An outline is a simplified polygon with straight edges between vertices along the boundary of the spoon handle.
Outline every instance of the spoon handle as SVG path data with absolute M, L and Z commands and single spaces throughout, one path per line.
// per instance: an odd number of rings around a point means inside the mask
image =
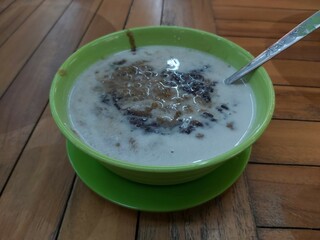
M 320 27 L 320 11 L 317 12 L 302 22 L 276 42 L 254 59 L 248 64 L 244 67 L 229 77 L 223 82 L 226 84 L 230 84 L 234 82 L 245 75 L 258 67 L 264 63 L 292 45 L 310 33 Z

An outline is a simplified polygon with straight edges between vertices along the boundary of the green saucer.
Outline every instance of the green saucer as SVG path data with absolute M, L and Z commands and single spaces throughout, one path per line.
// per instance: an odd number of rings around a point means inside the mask
M 79 150 L 71 143 L 67 140 L 67 150 L 70 161 L 75 171 L 79 177 L 89 188 L 102 197 L 112 202 L 128 208 L 145 211 L 160 212 L 164 212 L 181 210 L 193 207 L 201 204 L 219 195 L 231 186 L 240 176 L 244 170 L 248 162 L 251 150 L 251 146 L 235 157 L 219 167 L 211 173 L 197 180 L 182 184 L 163 186 L 158 186 L 146 185 L 130 181 L 119 176 L 111 172 L 104 167 L 91 157 Z

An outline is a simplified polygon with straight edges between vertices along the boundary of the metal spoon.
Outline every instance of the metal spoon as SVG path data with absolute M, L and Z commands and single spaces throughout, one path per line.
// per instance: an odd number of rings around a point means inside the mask
M 294 28 L 275 43 L 263 52 L 244 67 L 223 81 L 226 84 L 231 84 L 233 83 L 248 73 L 255 69 L 269 60 L 301 39 L 318 28 L 320 27 L 320 10 L 305 20 Z

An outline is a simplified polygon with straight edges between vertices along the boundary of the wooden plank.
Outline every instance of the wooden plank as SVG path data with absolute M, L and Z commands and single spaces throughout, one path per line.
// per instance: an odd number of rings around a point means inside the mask
M 0 6 L 0 13 L 1 13 L 6 9 L 14 2 L 16 1 L 14 0 L 2 0 Z
M 312 41 L 300 41 L 293 46 L 276 56 L 275 59 L 284 59 L 297 60 L 316 61 L 320 61 L 320 42 Z M 262 52 L 267 48 L 277 41 L 279 39 L 268 39 L 258 38 L 236 37 L 226 37 L 230 40 L 236 43 L 241 46 L 255 56 L 256 56 Z
M 67 199 L 74 174 L 69 165 L 67 159 L 65 152 L 65 143 L 64 139 L 56 128 L 49 113 L 49 108 L 47 108 L 45 113 L 37 127 L 35 132 L 28 144 L 5 190 L 0 203 L 0 208 L 5 217 L 0 217 L 7 225 L 1 224 L 6 227 L 0 234 L 3 236 L 12 236 L 16 239 L 21 239 L 22 237 L 32 238 L 36 235 L 40 239 L 47 239 L 54 236 L 62 214 L 64 210 L 64 205 Z M 84 27 L 89 21 L 88 15 L 98 7 L 98 1 L 91 3 L 76 1 L 77 8 L 71 6 L 71 10 L 66 12 L 65 17 L 61 23 L 67 31 L 75 22 L 82 23 Z M 41 186 L 36 189 L 29 200 L 27 192 L 35 185 L 35 181 L 40 181 Z M 40 171 L 28 170 L 29 165 L 34 169 L 33 165 L 37 165 Z M 22 193 L 20 197 L 14 198 L 11 196 L 16 192 Z M 47 189 L 56 189 L 52 194 L 45 194 Z M 39 162 L 41 158 L 41 163 L 33 163 L 28 159 L 34 159 Z M 26 183 L 25 179 L 30 179 L 30 188 Z M 74 22 L 69 21 L 71 16 Z M 19 191 L 20 188 L 26 189 L 23 191 Z M 27 212 L 24 214 L 18 214 L 21 212 Z M 56 155 L 57 152 L 64 154 Z M 75 36 L 81 37 L 79 33 Z M 79 17 L 74 18 L 75 14 Z M 74 31 L 75 34 L 80 30 Z M 14 207 L 14 211 L 10 210 Z M 19 203 L 24 201 L 24 204 Z M 39 204 L 34 204 L 40 202 Z
M 18 163 L 0 201 L 0 239 L 19 239 L 24 238 L 55 239 L 57 233 L 55 232 L 67 198 L 73 175 L 65 157 L 63 139 L 58 134 L 57 129 L 51 130 L 54 126 L 47 109 Z M 247 192 L 244 181 L 241 179 L 236 185 L 219 198 L 197 208 L 178 213 L 166 214 L 142 214 L 138 238 L 147 239 L 154 238 L 163 239 L 164 235 L 174 239 L 195 237 L 205 239 L 255 239 L 256 235 Z M 43 106 L 45 97 L 48 93 L 48 81 L 60 61 L 72 51 L 70 46 L 75 46 L 76 39 L 80 39 L 81 31 L 73 28 L 75 26 L 85 29 L 92 15 L 88 13 L 86 20 L 79 20 L 79 11 L 69 16 L 75 20 L 72 26 L 72 33 L 77 35 L 72 40 L 64 36 L 62 40 L 52 36 L 51 40 L 60 47 L 66 41 L 69 45 L 61 50 L 67 52 L 61 55 L 57 54 L 56 48 L 52 47 L 43 55 L 38 55 L 37 62 L 45 60 L 32 76 L 29 70 L 28 76 L 24 78 L 25 82 L 14 88 L 19 91 L 6 99 L 17 101 L 16 98 L 20 98 L 19 105 L 13 105 L 3 108 L 4 104 L 0 102 L 0 120 L 10 131 L 1 132 L 5 128 L 0 127 L 0 142 L 8 144 L 0 150 L 1 165 L 3 159 L 1 154 L 6 157 L 10 157 L 12 153 L 8 153 L 6 146 L 14 148 L 23 146 L 35 123 Z M 81 182 L 77 182 L 70 200 L 65 219 L 62 225 L 60 238 L 89 239 L 101 239 L 107 236 L 122 239 L 134 239 L 135 217 L 135 212 L 121 208 L 102 200 L 86 188 Z M 319 228 L 319 211 L 315 214 L 309 214 L 310 210 L 303 205 L 302 200 L 309 204 L 309 199 L 314 204 L 319 202 L 319 172 L 313 173 L 303 171 L 302 183 L 291 179 L 289 185 L 279 171 L 272 187 L 267 188 L 265 195 L 279 188 L 286 194 L 275 191 L 274 196 L 280 195 L 282 202 L 273 204 L 282 207 L 282 203 L 287 207 L 285 211 L 293 221 L 293 225 L 298 225 L 307 219 L 306 225 L 309 229 L 313 217 L 317 220 L 311 227 Z M 291 234 L 295 237 L 303 239 L 311 234 L 302 235 L 294 230 L 285 232 L 259 233 L 265 239 L 284 239 Z M 96 22 L 104 26 L 103 30 L 99 27 L 96 32 L 103 34 L 117 28 L 115 23 L 100 18 Z M 22 114 L 13 111 L 18 106 L 18 111 L 31 111 L 26 119 L 19 120 L 21 125 L 1 120 L 8 119 L 15 122 L 15 117 L 22 117 L 27 116 L 26 112 Z M 257 176 L 258 188 L 266 186 L 260 182 L 269 184 L 268 176 L 261 181 Z M 59 37 L 66 35 L 71 32 L 67 25 L 67 31 L 59 31 Z M 95 31 L 91 29 L 84 39 L 89 40 L 95 36 L 90 33 Z M 300 170 L 287 172 L 299 177 Z M 278 211 L 274 210 L 270 218 L 277 218 Z M 270 201 L 275 198 L 261 198 L 259 202 Z M 59 60 L 46 59 L 51 54 Z M 259 172 L 263 175 L 265 170 L 273 172 L 273 169 L 265 169 Z M 26 81 L 36 85 L 28 88 Z M 43 93 L 37 92 L 36 87 L 40 88 Z M 119 13 L 114 12 L 109 14 L 115 16 Z M 57 152 L 62 153 L 57 160 Z M 298 203 L 290 204 L 298 198 Z M 3 174 L 0 166 L 0 179 Z M 94 12 L 96 7 L 92 7 L 90 11 Z M 10 117 L 1 117 L 7 113 Z M 265 212 L 273 208 L 266 207 Z M 39 104 L 36 96 L 40 96 Z M 292 194 L 291 189 L 297 190 Z M 32 98 L 34 92 L 38 93 Z M 45 78 L 46 83 L 41 83 Z M 55 162 L 59 162 L 58 168 Z
M 98 11 L 94 17 L 92 22 L 86 32 L 82 40 L 81 41 L 80 46 L 86 43 L 104 35 L 123 29 L 125 24 L 125 20 L 130 10 L 130 6 L 131 0 L 117 0 L 116 4 L 111 1 L 104 1 L 100 6 Z
M 217 32 L 219 35 L 226 36 L 246 37 L 269 38 L 274 38 L 278 39 L 282 37 L 291 30 L 296 27 L 297 23 L 292 23 L 269 21 L 270 22 L 263 21 L 241 20 L 242 21 L 236 20 L 216 20 Z M 310 40 L 313 41 L 320 41 L 320 31 L 316 31 L 302 39 L 305 41 Z
M 251 199 L 253 204 L 257 226 L 272 227 L 292 227 L 319 228 L 320 224 L 320 167 L 288 166 L 281 166 L 257 164 L 249 164 L 247 173 Z
M 242 176 L 234 186 L 221 196 L 203 205 L 188 210 L 171 213 L 161 213 L 159 214 L 142 212 L 140 215 L 138 239 L 152 239 L 156 240 L 169 239 L 204 239 L 208 240 L 213 239 L 219 239 L 223 240 L 232 239 L 257 239 L 254 223 L 249 204 L 249 199 L 244 176 Z
M 92 1 L 80 0 L 75 0 L 66 11 L 23 69 L 19 74 L 14 82 L 0 101 L 0 157 L 1 161 L 0 170 L 0 189 L 1 191 L 16 161 L 30 134 L 46 105 L 48 98 L 50 85 L 53 77 L 58 68 L 67 57 L 73 52 L 91 19 L 101 0 Z
M 297 87 L 287 86 L 275 86 L 276 100 L 276 105 L 274 115 L 275 118 L 282 119 L 305 120 L 316 121 L 320 121 L 320 88 Z
M 274 229 L 262 228 L 258 228 L 258 231 L 259 239 L 262 240 L 278 239 L 285 240 L 319 240 L 320 238 L 320 232 L 319 230 L 315 230 L 287 229 Z
M 79 180 L 77 180 L 74 187 L 61 227 L 58 239 L 61 240 L 65 239 L 70 240 L 74 239 L 79 240 L 84 239 L 101 239 L 108 235 L 108 239 L 135 239 L 137 215 L 136 211 L 126 209 L 115 205 L 105 200 L 98 196 L 90 190 Z M 130 9 L 131 4 L 131 0 L 119 0 L 116 2 L 104 1 L 101 5 L 99 9 L 80 44 L 80 46 L 91 40 L 114 31 L 122 29 L 124 26 L 127 15 Z
M 59 18 L 71 0 L 60 0 L 54 1 L 46 0 L 27 20 L 10 38 L 10 39 L 3 44 L 0 49 L 0 80 L 1 78 L 0 87 L 0 97 L 1 97 L 12 81 L 41 42 L 51 28 Z M 30 29 L 33 29 L 32 34 L 30 34 Z
M 320 141 L 320 122 L 285 121 L 283 120 L 272 120 L 268 128 L 262 136 L 254 145 L 253 150 L 252 148 L 251 162 L 270 163 L 290 164 L 313 165 L 320 165 L 319 159 L 320 153 L 319 145 Z
M 75 187 L 70 200 L 58 239 L 61 240 L 65 239 L 68 240 L 88 240 L 86 239 L 95 240 L 106 239 L 110 240 L 115 239 L 119 239 L 134 240 L 135 238 L 137 215 L 136 211 L 127 209 L 116 205 L 102 198 L 93 192 L 78 179 L 75 184 Z
M 264 66 L 271 78 L 274 84 L 285 85 L 299 86 L 314 87 L 320 87 L 320 83 L 319 79 L 320 73 L 320 62 L 305 61 L 297 60 L 289 60 L 275 59 L 267 62 Z
M 293 9 L 314 10 L 318 10 L 319 8 L 319 1 L 317 0 L 294 1 L 290 0 L 280 0 L 282 1 L 276 0 L 263 1 L 249 0 L 244 1 L 232 0 L 211 0 L 212 4 L 215 6 L 234 6 L 264 8 L 272 8 L 289 9 Z
M 151 1 L 147 0 L 135 0 L 131 8 L 130 13 L 128 20 L 128 23 L 126 24 L 126 28 L 130 28 L 134 27 L 145 26 L 146 24 L 146 20 L 147 18 L 148 25 L 160 25 L 161 21 L 161 12 L 163 11 L 158 11 L 162 9 L 163 0 L 155 0 Z M 144 11 L 144 14 L 141 14 L 141 11 Z
M 205 0 L 164 0 L 164 6 L 162 22 L 163 25 L 175 25 L 194 28 L 204 30 L 210 32 L 216 32 L 216 27 L 209 1 Z
M 48 108 L 38 125 L 22 155 L 0 199 L 0 239 L 53 239 L 55 230 L 59 223 L 60 217 L 62 215 L 65 203 L 69 195 L 70 188 L 73 182 L 74 174 L 65 154 L 65 141 L 53 122 Z
M 6 9 L 0 16 L 0 33 L 1 31 L 0 40 L 0 47 L 10 36 L 32 13 L 44 0 L 34 0 L 26 2 L 25 0 L 17 0 Z
M 312 10 L 290 9 L 264 8 L 250 7 L 241 7 L 219 6 L 214 6 L 213 9 L 214 15 L 216 20 L 236 20 L 241 21 L 245 20 L 252 21 L 267 21 L 281 23 L 292 23 L 297 24 L 301 22 L 315 12 Z
M 249 203 L 249 197 L 244 177 L 242 176 L 238 182 L 223 195 L 201 206 L 189 210 L 173 213 L 157 214 L 145 213 L 141 213 L 139 223 L 138 239 L 232 239 L 256 239 L 255 225 Z M 211 14 L 207 13 L 206 2 L 202 2 L 202 8 L 197 7 L 193 7 L 194 1 L 164 1 L 163 22 L 161 23 L 171 25 L 179 25 L 198 28 L 208 31 L 215 31 L 215 24 Z

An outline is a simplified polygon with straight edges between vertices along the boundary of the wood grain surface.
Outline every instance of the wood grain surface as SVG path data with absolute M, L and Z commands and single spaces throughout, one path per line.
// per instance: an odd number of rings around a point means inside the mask
M 320 61 L 317 62 L 296 60 L 277 60 L 277 59 L 266 63 L 264 66 L 274 84 L 279 85 L 303 86 L 308 87 L 320 87 L 320 83 L 319 79 L 320 73 Z
M 147 0 L 135 0 L 132 5 L 127 23 L 125 27 L 127 28 L 138 27 L 149 25 L 160 25 L 162 12 L 163 0 L 155 0 L 151 1 Z
M 250 192 L 254 209 L 256 222 L 258 226 L 271 227 L 289 227 L 312 228 L 318 228 L 320 224 L 320 168 L 318 167 L 273 165 L 253 164 L 248 166 L 248 176 Z
M 320 237 L 320 231 L 314 230 L 310 230 L 286 229 L 266 229 L 262 228 L 258 230 L 259 235 L 259 239 L 262 240 L 278 239 L 281 240 L 318 240 Z
M 219 200 L 212 202 L 210 208 L 200 208 L 193 211 L 191 213 L 198 213 L 194 220 L 194 226 L 189 228 L 183 226 L 190 224 L 190 217 L 193 216 L 188 211 L 181 213 L 174 214 L 178 218 L 179 223 L 171 222 L 170 218 L 163 219 L 162 224 L 168 229 L 174 229 L 169 232 L 165 232 L 161 230 L 157 232 L 150 232 L 150 228 L 157 228 L 157 223 L 154 223 L 149 214 L 145 213 L 140 213 L 138 239 L 163 239 L 163 236 L 167 234 L 173 238 L 176 238 L 171 234 L 176 234 L 180 236 L 191 237 L 197 238 L 201 235 L 205 239 L 214 239 L 216 235 L 224 239 L 229 239 L 236 236 L 241 236 L 247 239 L 256 239 L 255 225 L 249 204 L 245 205 L 241 204 L 243 202 L 249 203 L 247 189 L 243 178 L 231 191 Z M 84 219 L 75 211 L 68 207 L 65 219 L 62 224 L 61 239 L 82 239 L 90 233 L 89 237 L 95 239 L 102 231 L 98 228 L 92 229 L 92 219 L 88 218 Z M 133 27 L 137 24 L 141 24 L 141 19 L 145 19 L 144 25 L 154 24 L 157 21 L 159 14 L 154 14 L 154 18 L 143 18 L 143 11 L 136 6 L 133 10 L 133 4 L 131 11 L 138 11 L 129 18 L 125 27 Z M 95 211 L 87 202 L 89 199 L 76 198 L 76 200 L 72 198 L 69 202 L 70 206 L 81 204 L 82 208 L 81 214 L 88 215 L 95 214 L 91 211 Z M 99 221 L 101 225 L 110 226 L 110 218 L 101 217 Z M 200 227 L 202 222 L 206 221 L 201 217 L 206 215 L 209 222 L 206 223 L 206 227 L 201 229 L 197 228 Z M 110 208 L 110 204 L 105 204 L 101 206 L 100 212 L 109 211 L 104 208 Z M 163 216 L 170 216 L 170 214 L 150 214 L 156 218 L 163 218 Z M 80 194 L 78 187 L 78 183 L 76 183 L 76 187 L 73 192 L 74 196 Z M 82 230 L 71 235 L 69 233 L 69 229 L 80 229 Z M 90 194 L 90 198 L 96 199 L 96 196 Z M 238 216 L 242 216 L 240 222 Z M 124 215 L 121 212 L 116 214 Z M 130 233 L 129 239 L 133 236 Z M 178 223 L 180 227 L 175 227 Z M 78 218 L 83 220 L 76 221 Z M 228 209 L 234 209 L 232 212 Z M 195 231 L 194 235 L 191 231 Z M 116 237 L 121 233 L 117 233 Z M 78 202 L 73 204 L 74 201 Z M 138 16 L 136 19 L 134 16 Z
M 0 138 L 1 142 L 0 151 L 1 166 L 0 171 L 0 189 L 2 189 L 28 139 L 47 103 L 50 85 L 54 75 L 58 68 L 62 63 L 75 49 L 89 22 L 94 15 L 94 11 L 99 5 L 100 1 L 95 1 L 75 0 L 69 7 L 35 52 L 21 71 L 0 102 Z M 69 34 L 71 30 L 73 34 Z
M 1 31 L 0 40 L 0 46 L 4 43 L 17 28 L 36 10 L 41 4 L 44 0 L 39 0 L 29 1 L 27 4 L 25 1 L 21 0 L 17 0 L 6 9 L 0 16 L 0 33 Z
M 297 60 L 309 61 L 313 62 L 315 61 L 320 62 L 320 45 L 319 41 L 300 41 L 285 51 L 282 52 L 278 55 L 274 57 L 274 59 Z M 270 46 L 275 43 L 278 39 L 264 38 L 258 38 L 240 37 L 225 37 L 228 39 L 236 43 L 244 48 L 249 51 L 252 55 L 257 56 Z
M 1 13 L 6 9 L 14 2 L 17 0 L 2 0 L 0 6 L 0 13 Z
M 261 22 L 269 22 L 274 24 L 279 23 L 292 23 L 297 24 L 301 22 L 307 18 L 315 12 L 315 10 L 290 9 L 286 8 L 272 8 L 271 4 L 268 8 L 260 8 L 256 6 L 251 6 L 247 7 L 242 5 L 237 7 L 235 6 L 226 6 L 228 5 L 222 6 L 212 4 L 212 8 L 214 12 L 215 20 L 229 20 L 248 21 L 255 21 L 257 25 Z M 226 4 L 230 1 L 225 1 Z
M 0 68 L 0 76 L 1 80 L 0 89 L 0 98 L 30 57 L 34 52 L 51 28 L 59 18 L 70 1 L 59 0 L 57 1 L 45 1 L 28 19 L 0 48 L 0 59 L 1 63 Z M 32 34 L 29 34 L 30 29 L 33 29 Z M 23 39 L 23 44 L 21 44 L 21 39 Z
M 74 176 L 73 170 L 68 162 L 65 152 L 65 143 L 64 139 L 53 122 L 48 108 L 32 135 L 12 174 L 0 199 L 0 239 L 6 239 L 10 240 L 23 239 L 37 239 L 50 239 L 55 235 L 69 195 Z
M 221 196 L 203 205 L 192 209 L 174 213 L 160 213 L 156 214 L 152 213 L 141 213 L 139 224 L 138 239 L 203 239 L 207 240 L 212 239 L 257 239 L 256 231 L 254 225 L 254 220 L 251 212 L 245 178 L 241 177 L 235 185 Z
M 297 25 L 313 14 L 316 11 L 306 11 L 286 9 L 259 8 L 253 7 L 227 7 L 214 7 L 213 10 L 217 25 L 217 30 L 220 35 L 229 36 L 237 36 L 261 38 L 280 38 L 287 33 Z M 320 41 L 320 33 L 316 31 L 302 39 L 304 40 Z
M 316 121 L 320 121 L 320 88 L 299 87 L 287 86 L 275 86 L 276 100 L 276 106 L 274 114 L 274 118 L 283 119 L 301 120 Z
M 295 1 L 289 0 L 280 0 L 282 1 L 276 0 L 265 1 L 247 0 L 243 1 L 233 0 L 211 0 L 213 6 L 223 6 L 252 7 L 261 8 L 282 9 L 290 9 L 311 10 L 318 10 L 319 6 L 319 1 L 317 0 Z
M 213 14 L 210 6 L 209 1 L 203 0 L 164 0 L 163 16 L 162 21 L 162 25 L 173 25 L 196 28 L 210 32 L 216 32 L 216 26 Z
M 319 0 L 274 0 L 266 1 L 246 0 L 242 1 L 232 0 L 89 0 L 0 0 L 0 239 L 18 240 L 23 239 L 149 239 L 245 239 L 314 240 L 320 238 L 320 172 L 319 164 L 320 97 L 320 35 L 317 31 L 267 63 L 265 67 L 274 83 L 276 96 L 276 107 L 272 121 L 262 137 L 254 144 L 249 164 L 245 173 L 233 186 L 220 196 L 200 206 L 187 210 L 168 213 L 150 213 L 131 210 L 116 205 L 98 196 L 78 179 L 68 161 L 65 148 L 65 140 L 53 122 L 48 104 L 49 87 L 55 73 L 64 60 L 80 46 L 103 35 L 126 28 L 151 25 L 174 25 L 190 27 L 212 32 L 230 39 L 256 56 L 294 26 L 320 8 Z
M 319 159 L 320 153 L 319 142 L 320 144 L 320 122 L 287 121 L 281 120 L 273 120 L 268 128 L 261 138 L 255 143 L 252 152 L 251 161 L 254 162 L 266 163 L 285 164 L 311 165 L 318 166 L 320 165 Z
M 58 240 L 88 240 L 86 239 L 95 240 L 106 239 L 110 240 L 117 239 L 122 239 L 133 240 L 135 239 L 137 219 L 137 212 L 133 210 L 130 210 L 114 204 L 100 197 L 89 189 L 78 179 L 77 179 L 72 193 L 62 225 L 59 235 Z
M 137 212 L 132 210 L 128 210 L 108 202 L 89 190 L 78 178 L 72 191 L 72 195 L 69 201 L 65 216 L 62 223 L 58 240 L 65 239 L 70 240 L 74 239 L 79 240 L 94 239 L 102 239 L 106 236 L 110 239 L 135 239 L 137 216 Z M 127 0 L 120 0 L 115 4 L 111 4 L 108 2 L 103 2 L 99 8 L 95 17 L 89 27 L 80 44 L 80 46 L 84 44 L 88 41 L 96 38 L 108 33 L 112 29 L 114 31 L 122 29 L 125 25 L 126 17 L 130 9 L 131 2 Z M 112 14 L 118 11 L 118 14 Z

